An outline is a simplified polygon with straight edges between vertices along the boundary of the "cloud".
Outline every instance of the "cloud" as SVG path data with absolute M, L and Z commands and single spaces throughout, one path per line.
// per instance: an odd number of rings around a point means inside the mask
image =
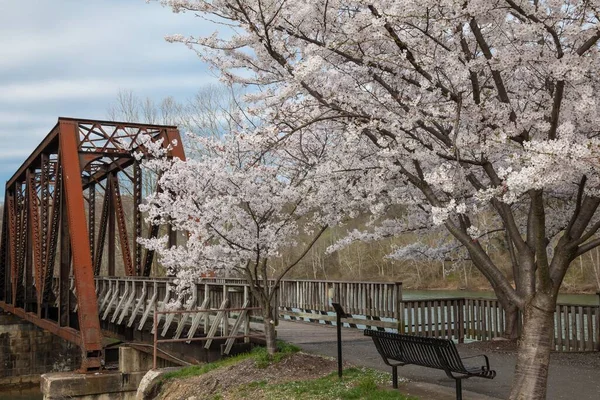
M 192 97 L 202 85 L 216 81 L 194 52 L 183 46 L 168 43 L 163 39 L 168 34 L 205 35 L 222 28 L 196 17 L 193 13 L 176 14 L 154 2 L 147 4 L 142 0 L 42 0 L 10 1 L 1 1 L 0 20 L 0 202 L 4 189 L 4 184 L 56 123 L 58 116 L 67 116 L 105 120 L 108 107 L 120 90 L 133 90 L 138 96 L 158 101 L 169 95 L 182 102 Z
M 48 120 L 49 117 L 54 117 L 50 114 L 35 114 L 27 112 L 15 110 L 16 111 L 10 111 L 0 110 L 0 126 L 7 126 L 22 125 L 24 121 L 27 121 L 27 124 L 36 125 L 41 125 Z
M 182 88 L 197 88 L 205 84 L 218 81 L 217 79 L 207 74 L 177 75 L 165 75 L 160 75 L 144 77 L 126 77 L 84 78 L 69 80 L 68 79 L 32 81 L 13 83 L 0 84 L 0 102 L 8 103 L 23 102 L 45 102 L 51 100 L 76 99 L 86 99 L 104 97 L 114 97 L 120 89 L 129 89 L 135 91 L 144 91 L 162 89 L 178 90 Z M 0 114 L 0 123 L 3 118 Z
M 0 150 L 0 162 L 7 160 L 16 160 L 23 159 L 23 160 L 32 152 L 27 149 L 15 149 L 7 150 L 4 149 Z
M 0 72 L 24 68 L 29 69 L 48 70 L 53 74 L 64 72 L 85 74 L 87 69 L 107 68 L 115 72 L 124 69 L 146 69 L 154 67 L 148 62 L 162 64 L 198 61 L 194 53 L 165 42 L 164 36 L 174 33 L 207 35 L 218 27 L 187 13 L 175 14 L 157 4 L 146 4 L 141 0 L 90 0 L 82 1 L 68 0 L 54 1 L 28 0 L 28 8 L 18 2 L 3 3 L 0 15 Z

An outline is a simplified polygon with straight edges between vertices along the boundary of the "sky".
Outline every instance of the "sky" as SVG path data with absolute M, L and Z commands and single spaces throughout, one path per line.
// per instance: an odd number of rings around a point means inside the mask
M 94 119 L 107 119 L 108 110 L 120 90 L 130 90 L 140 97 L 149 97 L 157 101 L 169 96 L 182 101 L 193 96 L 203 85 L 216 82 L 217 78 L 192 50 L 181 44 L 168 43 L 163 39 L 167 35 L 177 33 L 198 36 L 211 34 L 218 28 L 191 13 L 177 14 L 155 2 L 138 0 L 0 0 L 0 193 L 3 198 L 5 183 L 57 122 L 58 116 Z

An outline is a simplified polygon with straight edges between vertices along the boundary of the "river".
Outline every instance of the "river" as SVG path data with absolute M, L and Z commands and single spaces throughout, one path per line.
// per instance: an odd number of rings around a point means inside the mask
M 402 296 L 403 300 L 416 300 L 425 299 L 448 298 L 461 298 L 465 297 L 486 298 L 495 299 L 495 293 L 488 291 L 449 290 L 402 290 Z M 600 300 L 598 295 L 592 294 L 559 294 L 558 302 L 562 304 L 593 305 L 598 305 Z

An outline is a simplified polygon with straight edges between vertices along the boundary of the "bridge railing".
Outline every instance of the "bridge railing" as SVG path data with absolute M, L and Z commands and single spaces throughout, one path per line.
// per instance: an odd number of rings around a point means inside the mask
M 260 311 L 260 307 L 251 307 L 235 308 L 227 307 L 228 301 L 226 300 L 221 304 L 227 308 L 211 309 L 201 309 L 166 311 L 160 311 L 155 307 L 153 311 L 153 330 L 154 334 L 153 345 L 153 369 L 157 368 L 157 359 L 160 343 L 192 342 L 197 341 L 205 342 L 204 347 L 208 350 L 214 340 L 225 340 L 223 354 L 229 354 L 236 339 L 242 339 L 246 344 L 253 338 L 265 339 L 265 335 L 262 333 L 257 334 L 250 331 L 250 314 L 254 311 Z M 192 333 L 186 338 L 175 337 L 171 339 L 159 339 L 158 334 L 159 318 L 164 315 L 167 319 L 171 316 L 179 316 L 181 322 L 187 315 L 192 315 L 193 319 L 199 318 L 209 320 L 210 314 L 215 312 L 217 313 L 210 326 L 210 328 L 205 330 L 205 335 L 198 337 L 194 337 Z M 233 325 L 230 330 L 228 321 L 231 313 L 235 313 L 236 317 Z M 239 332 L 243 329 L 243 333 Z
M 472 298 L 450 298 L 448 299 L 436 299 L 403 301 L 404 313 L 404 320 L 399 326 L 404 333 L 450 338 L 462 342 L 466 340 L 491 340 L 502 336 L 506 322 L 505 312 L 497 299 Z M 554 314 L 554 323 L 553 342 L 555 351 L 566 352 L 600 351 L 600 305 L 558 304 Z
M 259 337 L 263 332 L 253 333 L 262 330 L 262 317 L 247 284 L 233 283 L 202 282 L 192 286 L 182 293 L 177 293 L 173 278 L 96 277 L 95 282 L 101 321 L 140 330 L 150 331 L 156 336 L 168 337 L 159 342 L 182 342 L 195 341 L 197 337 L 207 337 L 205 347 L 209 347 L 214 339 L 225 339 L 225 354 L 229 352 L 236 339 Z
M 502 336 L 506 322 L 506 315 L 501 305 L 496 299 L 482 298 L 450 298 L 402 300 L 402 284 L 392 282 L 361 282 L 287 279 L 280 282 L 278 296 L 279 314 L 285 318 L 332 323 L 336 320 L 330 302 L 338 302 L 351 317 L 343 320 L 351 326 L 395 329 L 406 333 L 449 338 L 462 342 L 466 340 L 490 340 Z M 148 307 L 154 304 L 164 304 L 175 297 L 173 278 L 96 278 L 101 318 L 118 321 L 129 318 L 130 324 L 144 310 L 147 314 L 146 320 L 151 317 Z M 558 304 L 554 316 L 554 346 L 556 351 L 600 351 L 600 305 Z M 243 278 L 206 278 L 180 298 L 182 305 L 201 307 L 206 300 L 214 308 L 218 308 L 226 297 L 230 300 L 229 307 L 257 306 L 256 302 L 249 293 L 249 286 Z M 114 290 L 109 294 L 111 288 L 118 284 L 116 297 Z M 145 300 L 141 306 L 139 301 L 143 296 Z M 129 284 L 129 293 L 124 296 Z
M 554 343 L 556 351 L 600 351 L 600 306 L 581 305 L 571 304 L 558 304 L 554 316 Z

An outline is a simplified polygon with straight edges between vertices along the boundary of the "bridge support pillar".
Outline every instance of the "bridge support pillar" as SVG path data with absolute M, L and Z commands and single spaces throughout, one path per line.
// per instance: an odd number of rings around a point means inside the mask
M 41 389 L 45 400 L 73 399 L 86 400 L 131 400 L 135 399 L 138 386 L 146 372 L 122 373 L 118 371 L 103 371 L 96 373 L 50 373 L 42 375 Z
M 141 371 L 148 372 L 153 366 L 153 358 L 151 354 L 137 350 L 131 347 L 123 346 L 119 348 L 119 371 L 126 373 L 140 372 Z M 160 367 L 171 366 L 172 364 L 162 360 Z
M 45 400 L 64 399 L 97 400 L 124 400 L 135 399 L 138 387 L 143 377 L 152 367 L 152 355 L 127 346 L 120 346 L 119 351 L 119 371 L 107 370 L 96 373 L 49 373 L 41 376 L 41 388 Z M 160 368 L 169 367 L 175 365 L 161 359 Z
M 67 371 L 79 368 L 81 361 L 81 351 L 79 347 L 55 335 L 11 314 L 0 311 L 0 387 L 21 386 L 35 385 L 39 383 L 41 374 L 54 371 Z

